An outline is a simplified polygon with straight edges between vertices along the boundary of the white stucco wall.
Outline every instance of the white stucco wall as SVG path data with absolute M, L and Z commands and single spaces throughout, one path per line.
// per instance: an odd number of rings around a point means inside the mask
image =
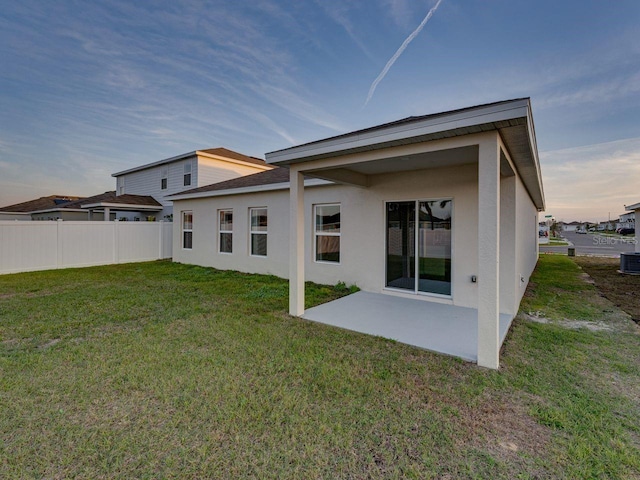
M 421 200 L 453 198 L 452 254 L 452 300 L 437 300 L 475 308 L 477 301 L 477 284 L 471 282 L 471 276 L 477 274 L 477 214 L 478 210 L 477 163 L 460 166 L 371 176 L 370 188 L 337 185 L 305 188 L 305 248 L 306 280 L 333 285 L 340 281 L 357 285 L 365 291 L 383 292 L 385 280 L 385 201 Z M 176 201 L 174 207 L 174 261 L 256 273 L 273 274 L 284 278 L 288 278 L 289 208 L 289 191 L 279 191 L 200 199 Z M 317 263 L 313 261 L 313 236 L 312 213 L 313 205 L 320 203 L 341 203 L 341 265 Z M 268 207 L 268 258 L 249 256 L 249 207 Z M 233 207 L 234 217 L 233 254 L 218 254 L 218 238 L 217 211 Z M 193 210 L 193 250 L 182 249 L 180 211 Z
M 340 281 L 356 285 L 365 291 L 384 292 L 386 260 L 385 256 L 386 202 L 393 201 L 453 198 L 452 237 L 452 300 L 420 295 L 420 298 L 451 303 L 462 306 L 477 307 L 477 284 L 471 282 L 471 276 L 478 273 L 478 180 L 477 164 L 371 176 L 370 188 L 337 185 L 305 188 L 305 280 L 326 284 L 334 284 Z M 253 273 L 271 274 L 284 278 L 289 276 L 289 193 L 285 190 L 175 201 L 173 261 Z M 515 314 L 538 257 L 537 232 L 537 210 L 518 176 L 501 178 L 500 312 Z M 341 261 L 340 265 L 316 263 L 313 258 L 313 205 L 323 203 L 341 203 Z M 268 207 L 268 254 L 266 258 L 249 256 L 249 209 L 253 207 Z M 233 254 L 218 253 L 218 211 L 222 209 L 232 209 L 234 213 Z M 181 211 L 193 211 L 193 249 L 182 249 Z
M 516 265 L 517 289 L 516 306 L 519 306 L 521 300 L 524 294 L 531 275 L 536 265 L 538 258 L 538 212 L 520 178 L 516 176 L 516 194 L 515 198 L 516 206 Z

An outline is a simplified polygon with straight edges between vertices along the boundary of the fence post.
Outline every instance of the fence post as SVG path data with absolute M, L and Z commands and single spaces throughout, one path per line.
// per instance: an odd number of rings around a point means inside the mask
M 56 269 L 63 268 L 63 252 L 62 229 L 63 229 L 62 224 L 63 220 L 59 218 L 56 222 L 56 252 L 57 250 L 56 259 Z
M 158 222 L 159 228 L 159 253 L 158 258 L 160 261 L 163 257 L 163 246 L 164 226 L 164 222 L 165 221 L 161 220 Z

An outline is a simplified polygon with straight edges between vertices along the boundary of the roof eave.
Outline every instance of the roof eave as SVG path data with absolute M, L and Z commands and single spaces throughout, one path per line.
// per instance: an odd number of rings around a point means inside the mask
M 132 168 L 118 172 L 112 174 L 112 177 L 116 177 L 154 167 L 165 164 L 170 163 L 192 157 L 197 155 L 198 151 L 193 151 L 187 153 L 165 159 Z
M 535 171 L 535 175 L 520 173 L 524 182 L 526 177 L 526 187 L 532 200 L 539 211 L 545 210 L 545 201 L 535 131 L 529 98 L 524 98 L 465 109 L 405 122 L 330 138 L 307 144 L 272 152 L 266 154 L 266 161 L 274 165 L 285 166 L 328 157 L 379 149 L 400 145 L 422 142 L 444 137 L 468 135 L 469 129 L 492 130 L 500 130 L 505 123 L 509 127 L 516 120 L 520 122 L 521 134 L 527 136 L 528 150 L 525 160 Z
M 90 204 L 84 204 L 80 207 L 86 211 L 86 209 L 103 208 L 123 209 L 141 211 L 159 211 L 163 209 L 163 206 L 147 205 L 125 204 L 120 203 L 102 202 L 98 202 Z
M 271 152 L 265 155 L 267 163 L 283 166 L 306 161 L 312 158 L 334 154 L 379 148 L 399 142 L 410 143 L 412 138 L 418 140 L 423 137 L 434 134 L 484 124 L 518 118 L 527 117 L 529 110 L 529 99 L 520 99 L 498 104 L 479 107 L 436 116 L 432 118 L 420 119 L 398 125 L 392 125 L 371 131 L 358 132 L 285 149 Z

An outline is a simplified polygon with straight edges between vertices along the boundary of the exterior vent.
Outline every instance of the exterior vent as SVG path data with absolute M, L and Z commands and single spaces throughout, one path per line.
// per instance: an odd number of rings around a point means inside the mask
M 626 253 L 620 253 L 620 272 L 626 274 L 635 274 L 640 275 L 640 252 L 632 253 L 632 252 Z

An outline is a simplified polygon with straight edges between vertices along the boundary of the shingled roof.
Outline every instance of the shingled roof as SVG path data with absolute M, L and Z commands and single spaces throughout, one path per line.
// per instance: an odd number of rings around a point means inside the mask
M 131 195 L 133 194 L 116 195 L 116 191 L 108 191 L 108 192 L 90 197 L 85 198 L 72 202 L 70 202 L 61 207 L 65 209 L 72 208 L 82 208 L 83 205 L 89 205 L 99 203 L 129 205 L 152 206 L 162 207 L 162 204 L 158 202 L 153 196 Z
M 4 207 L 0 207 L 0 212 L 5 212 L 26 213 L 50 209 L 58 208 L 71 202 L 83 199 L 83 197 L 75 196 L 55 195 L 45 197 L 41 197 L 37 199 L 24 202 Z
M 234 189 L 289 182 L 289 169 L 280 167 L 276 167 L 270 170 L 240 177 L 225 181 L 177 193 L 173 195 L 169 195 L 167 198 L 197 193 Z

